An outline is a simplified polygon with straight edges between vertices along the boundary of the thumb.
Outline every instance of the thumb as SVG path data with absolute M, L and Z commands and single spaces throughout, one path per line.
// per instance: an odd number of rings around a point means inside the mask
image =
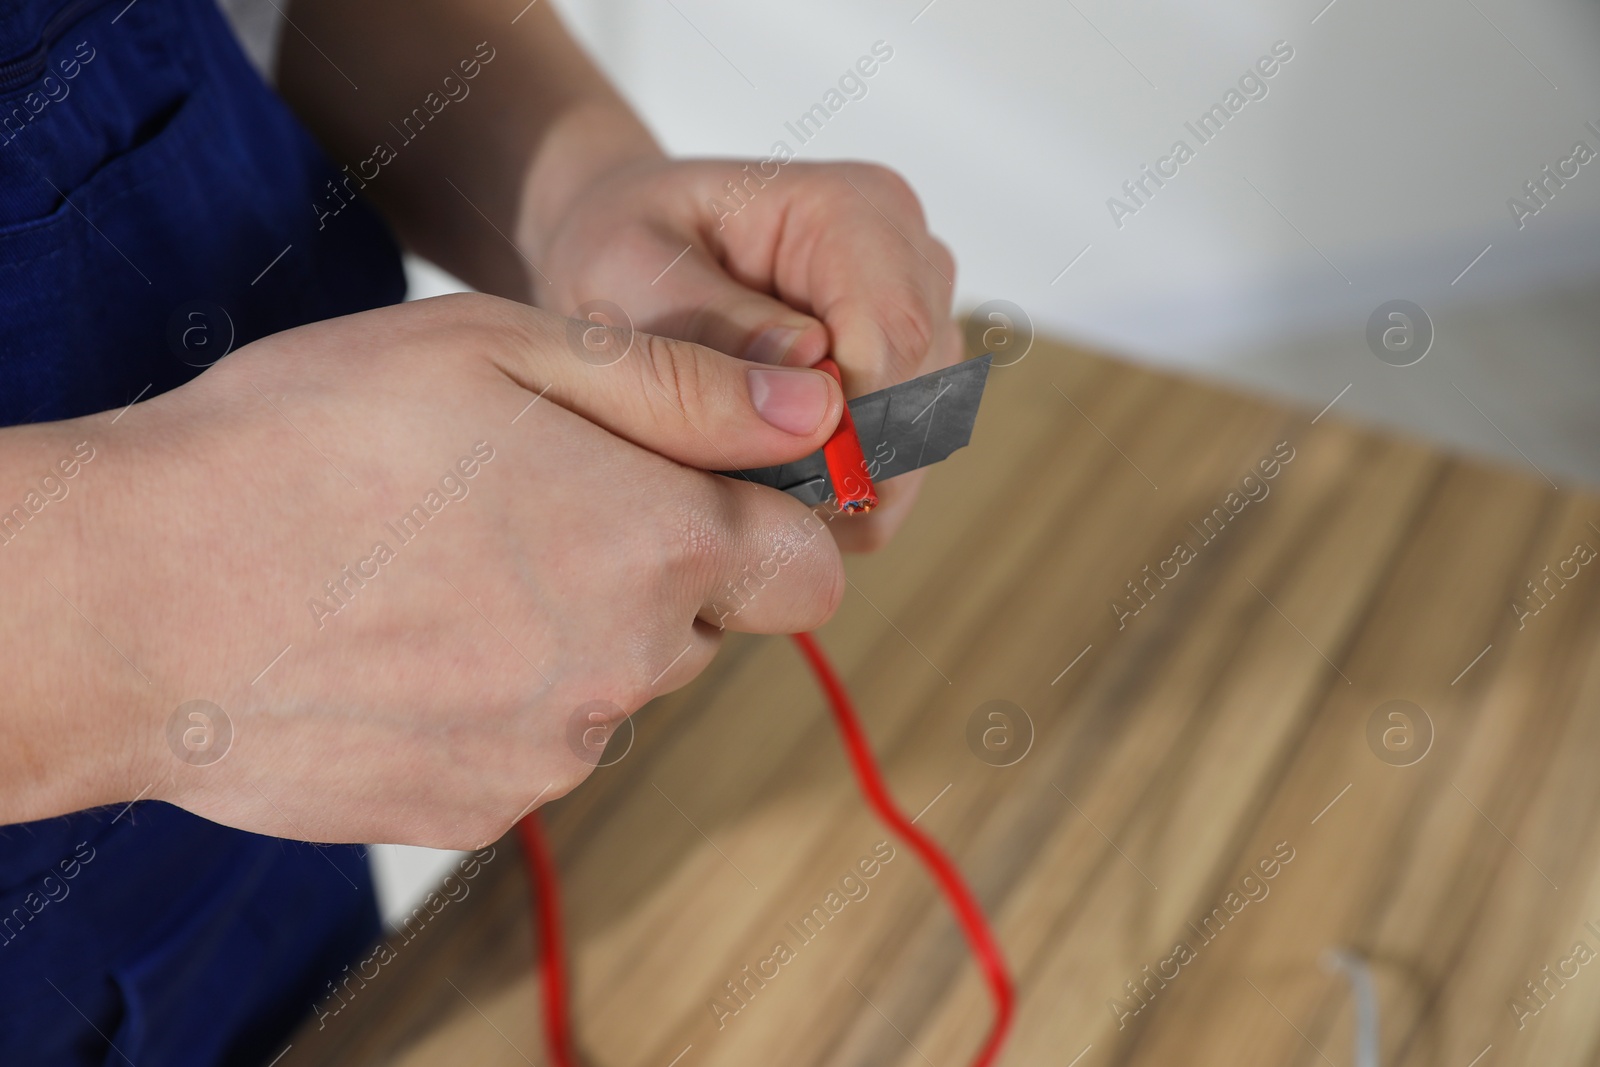
M 506 302 L 507 312 L 522 319 L 522 333 L 532 332 L 531 344 L 502 347 L 499 368 L 522 386 L 582 416 L 622 438 L 688 466 L 712 470 L 755 468 L 792 462 L 823 447 L 845 407 L 842 390 L 826 372 L 804 368 L 754 365 L 694 343 L 583 320 L 570 320 Z M 606 333 L 602 343 L 596 344 L 596 330 Z
M 646 315 L 645 319 L 656 331 L 690 340 L 749 361 L 772 365 L 811 366 L 828 353 L 830 341 L 827 328 L 817 319 L 729 275 L 710 255 L 696 247 L 655 283 L 651 301 L 662 309 L 660 317 Z

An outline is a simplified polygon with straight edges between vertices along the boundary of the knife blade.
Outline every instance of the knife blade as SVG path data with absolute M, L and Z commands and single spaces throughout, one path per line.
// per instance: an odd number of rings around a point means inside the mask
M 969 443 L 992 360 L 989 354 L 851 400 L 848 404 L 868 466 L 868 476 L 876 483 L 937 463 Z M 718 473 L 782 490 L 815 507 L 833 494 L 822 449 L 794 462 L 772 467 Z

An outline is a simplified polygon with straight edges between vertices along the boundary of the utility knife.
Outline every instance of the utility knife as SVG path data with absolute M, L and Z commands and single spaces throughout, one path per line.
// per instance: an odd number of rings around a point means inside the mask
M 871 482 L 880 482 L 943 460 L 969 443 L 992 360 L 988 354 L 848 401 L 848 405 Z M 823 450 L 819 450 L 797 461 L 773 467 L 719 473 L 783 491 L 814 507 L 834 495 Z

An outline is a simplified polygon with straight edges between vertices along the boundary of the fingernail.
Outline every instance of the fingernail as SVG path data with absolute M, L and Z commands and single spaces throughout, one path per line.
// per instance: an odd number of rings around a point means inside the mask
M 747 346 L 742 357 L 749 361 L 771 365 L 781 364 L 788 350 L 803 331 L 797 329 L 781 327 L 775 327 L 765 330 L 756 336 Z
M 776 369 L 752 368 L 746 372 L 752 403 L 762 418 L 770 424 L 789 433 L 802 436 L 811 434 L 821 423 L 831 402 L 827 380 L 821 373 L 805 369 Z

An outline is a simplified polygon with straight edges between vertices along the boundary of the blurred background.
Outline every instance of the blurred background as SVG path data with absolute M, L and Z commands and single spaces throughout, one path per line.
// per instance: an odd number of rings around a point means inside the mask
M 729 0 L 559 0 L 558 9 L 673 153 L 768 158 L 779 140 L 800 159 L 859 158 L 898 168 L 919 191 L 933 228 L 958 255 L 957 307 L 964 315 L 991 300 L 1009 301 L 1036 330 L 1112 353 L 1229 381 L 1336 413 L 1497 459 L 1565 488 L 1600 478 L 1600 159 L 1580 166 L 1574 146 L 1600 151 L 1600 5 L 1579 0 L 1152 0 L 1137 6 L 1102 0 L 896 0 L 733 3 Z M 390 914 L 430 882 L 447 857 L 386 845 L 374 850 Z M 1373 313 L 1392 300 L 1409 300 L 1426 312 L 1407 359 L 1379 359 L 1367 335 Z M 1275 48 L 1292 52 L 1205 144 L 1190 130 Z M 277 31 L 271 6 L 244 3 L 237 19 L 261 56 Z M 1122 183 L 1139 181 L 1181 139 L 1194 156 L 1132 200 Z M 827 95 L 875 44 L 893 53 L 859 89 Z M 411 263 L 414 296 L 458 287 L 425 264 Z M 802 142 L 790 125 L 818 104 L 829 117 Z

